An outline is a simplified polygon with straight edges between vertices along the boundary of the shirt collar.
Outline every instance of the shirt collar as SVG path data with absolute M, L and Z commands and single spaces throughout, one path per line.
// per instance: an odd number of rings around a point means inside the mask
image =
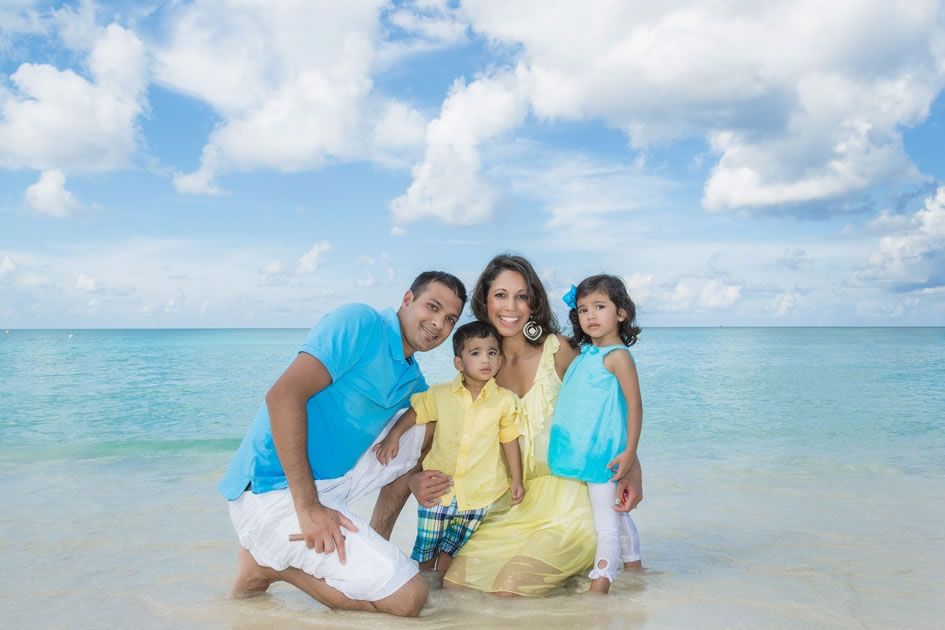
M 458 371 L 450 386 L 451 391 L 459 393 L 464 388 L 463 379 L 463 373 Z M 487 398 L 491 392 L 497 389 L 497 385 L 494 377 L 491 377 L 480 392 L 480 398 Z
M 408 362 L 404 356 L 403 345 L 403 341 L 400 322 L 396 312 L 393 308 L 387 308 L 380 312 L 380 314 L 387 325 L 387 329 L 390 354 L 393 359 L 400 362 Z M 415 363 L 415 361 L 409 361 L 409 363 Z

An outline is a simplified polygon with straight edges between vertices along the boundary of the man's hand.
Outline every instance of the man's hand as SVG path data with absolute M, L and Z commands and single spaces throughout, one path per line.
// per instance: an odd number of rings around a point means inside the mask
M 399 451 L 399 439 L 392 439 L 392 436 L 389 435 L 373 446 L 373 450 L 378 460 L 383 465 L 387 465 L 392 459 L 396 457 Z
M 330 553 L 337 550 L 340 563 L 344 564 L 346 560 L 344 545 L 344 538 L 341 528 L 357 533 L 358 529 L 346 516 L 337 511 L 320 505 L 316 505 L 304 510 L 298 511 L 297 515 L 301 531 L 307 547 L 321 553 Z
M 513 482 L 511 486 L 510 496 L 511 495 L 510 505 L 516 505 L 522 502 L 524 498 L 525 494 L 525 490 L 523 485 L 520 481 L 518 482 Z
M 419 504 L 425 507 L 431 507 L 435 505 L 441 497 L 448 493 L 451 483 L 449 477 L 440 471 L 434 470 L 427 470 L 416 473 L 409 478 L 408 486 L 415 497 Z

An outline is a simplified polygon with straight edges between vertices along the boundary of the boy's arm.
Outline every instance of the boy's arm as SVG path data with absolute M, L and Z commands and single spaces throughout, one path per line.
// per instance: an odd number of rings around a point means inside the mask
M 372 450 L 374 451 L 379 462 L 385 465 L 389 463 L 399 453 L 399 445 L 400 439 L 404 433 L 417 423 L 415 410 L 411 407 L 404 412 L 391 429 L 386 437 L 373 446 Z
M 502 443 L 502 446 L 511 477 L 511 489 L 512 493 L 510 505 L 514 505 L 519 504 L 524 496 L 524 489 L 522 481 L 522 462 L 517 437 L 515 440 Z
M 629 352 L 617 351 L 609 352 L 604 361 L 605 368 L 614 373 L 617 379 L 627 406 L 627 443 L 625 451 L 617 455 L 607 466 L 614 471 L 611 481 L 620 481 L 629 474 L 637 459 L 637 450 L 642 428 L 642 401 L 636 368 Z
M 344 515 L 320 504 L 308 456 L 308 429 L 306 403 L 310 398 L 332 383 L 331 375 L 319 359 L 302 351 L 267 393 L 266 399 L 274 445 L 286 477 L 306 546 L 318 552 L 329 553 L 337 548 L 340 563 L 345 563 L 344 539 L 340 527 L 357 532 L 357 527 Z
M 408 430 L 417 424 L 416 418 L 417 418 L 416 412 L 412 407 L 407 409 L 402 415 L 391 429 L 388 435 L 385 439 L 393 439 L 399 442 L 400 437 Z

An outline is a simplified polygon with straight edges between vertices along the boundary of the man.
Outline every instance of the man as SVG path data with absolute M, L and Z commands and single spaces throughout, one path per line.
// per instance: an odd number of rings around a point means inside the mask
M 391 308 L 381 313 L 365 305 L 350 304 L 328 314 L 311 330 L 294 361 L 273 385 L 219 487 L 229 501 L 231 517 L 240 542 L 239 564 L 231 595 L 240 596 L 265 591 L 273 581 L 288 581 L 329 607 L 383 612 L 404 616 L 416 616 L 427 599 L 427 589 L 415 566 L 398 549 L 347 509 L 348 503 L 394 481 L 414 470 L 424 437 L 423 426 L 403 434 L 399 457 L 382 467 L 369 448 L 393 426 L 395 412 L 409 406 L 409 397 L 428 388 L 413 357 L 415 352 L 433 350 L 448 337 L 466 302 L 465 286 L 455 277 L 443 272 L 424 272 L 415 279 L 396 313 Z

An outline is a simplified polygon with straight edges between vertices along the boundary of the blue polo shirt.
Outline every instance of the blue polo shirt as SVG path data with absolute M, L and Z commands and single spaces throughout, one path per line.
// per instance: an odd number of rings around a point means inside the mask
M 415 361 L 404 358 L 399 320 L 393 308 L 380 312 L 364 304 L 349 304 L 331 312 L 312 328 L 300 349 L 320 360 L 332 377 L 332 384 L 307 400 L 308 456 L 315 480 L 339 478 L 352 469 L 359 457 L 367 450 L 396 411 L 409 406 L 410 395 L 427 390 L 427 385 Z M 236 500 L 250 483 L 257 494 L 288 487 L 287 481 L 274 446 L 267 406 L 263 403 L 218 488 L 228 500 Z

